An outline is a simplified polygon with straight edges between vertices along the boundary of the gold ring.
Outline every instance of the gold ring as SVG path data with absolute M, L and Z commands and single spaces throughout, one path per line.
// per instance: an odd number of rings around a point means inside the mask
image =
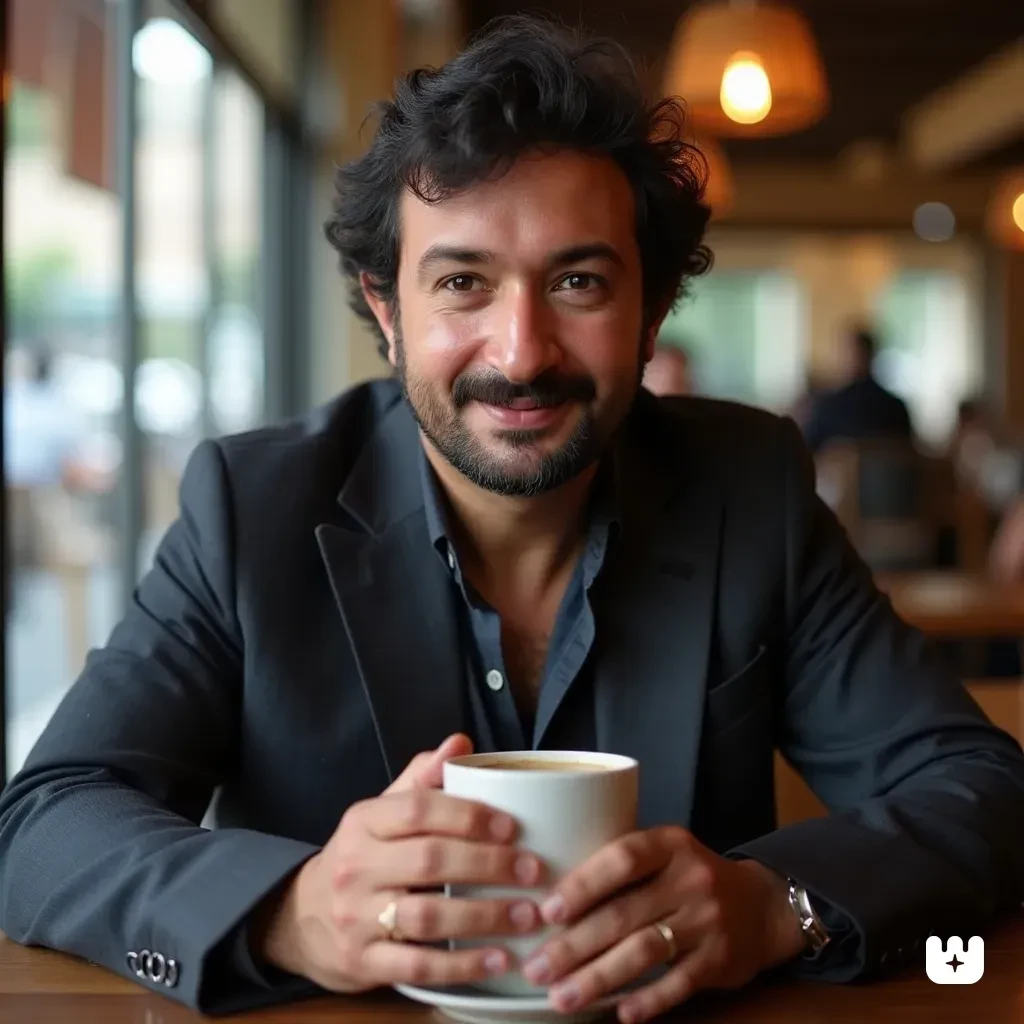
M 397 924 L 398 908 L 397 901 L 392 900 L 387 905 L 382 912 L 378 915 L 377 920 L 383 929 L 387 940 L 394 942 L 402 942 Z
M 679 951 L 677 941 L 673 930 L 666 922 L 663 921 L 654 923 L 654 927 L 665 942 L 668 948 L 668 952 L 664 962 L 671 963 L 676 960 Z

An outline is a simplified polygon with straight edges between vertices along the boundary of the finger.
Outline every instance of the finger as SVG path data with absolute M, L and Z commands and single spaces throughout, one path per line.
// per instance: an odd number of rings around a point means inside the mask
M 372 835 L 381 840 L 403 839 L 415 836 L 434 835 L 493 842 L 511 842 L 518 830 L 518 825 L 512 817 L 481 804 L 432 790 L 412 790 L 388 794 L 361 806 L 358 813 L 363 827 Z
M 544 866 L 535 855 L 510 846 L 448 838 L 425 837 L 399 840 L 381 844 L 374 850 L 373 863 L 366 865 L 366 877 L 375 888 L 418 888 L 441 885 L 445 883 L 510 886 L 536 886 L 543 880 Z
M 668 950 L 665 938 L 650 924 L 634 932 L 573 974 L 569 978 L 550 989 L 549 997 L 555 1008 L 561 1012 L 571 1012 L 586 1006 L 595 1000 L 614 992 L 638 978 L 650 969 L 665 963 Z
M 449 985 L 469 983 L 508 972 L 511 967 L 510 953 L 500 948 L 487 948 L 452 951 L 442 951 L 420 946 L 382 941 L 369 944 L 363 952 L 363 962 L 368 974 L 378 984 Z
M 667 911 L 666 898 L 660 887 L 645 886 L 605 903 L 570 927 L 559 933 L 534 954 L 523 966 L 523 974 L 535 985 L 550 985 L 643 928 L 664 917 Z
M 423 942 L 465 937 L 506 936 L 531 933 L 541 927 L 542 923 L 537 905 L 528 900 L 495 900 L 446 898 L 442 896 L 410 894 L 392 897 L 395 901 L 395 921 L 397 934 L 403 939 Z M 389 901 L 376 898 L 378 914 L 385 909 Z
M 662 977 L 630 994 L 620 1002 L 617 1011 L 620 1024 L 641 1024 L 681 1004 L 706 985 L 704 980 L 708 973 L 707 956 L 703 950 L 697 950 L 669 969 Z
M 624 888 L 646 878 L 667 865 L 674 852 L 667 839 L 667 829 L 654 829 L 630 834 L 605 846 L 560 881 L 542 907 L 545 920 L 552 924 L 564 924 L 577 919 L 589 910 Z
M 443 763 L 449 758 L 471 754 L 473 750 L 472 740 L 464 734 L 453 734 L 444 740 L 442 744 L 433 750 L 423 752 L 415 756 L 402 772 L 384 792 L 401 792 L 418 788 L 439 788 L 442 784 Z

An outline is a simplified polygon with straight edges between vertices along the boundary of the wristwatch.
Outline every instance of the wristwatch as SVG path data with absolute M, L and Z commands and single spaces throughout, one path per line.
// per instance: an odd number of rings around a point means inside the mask
M 830 936 L 813 906 L 805 888 L 791 878 L 788 881 L 788 892 L 789 904 L 798 919 L 807 944 L 807 956 L 816 957 L 824 950 L 831 940 Z

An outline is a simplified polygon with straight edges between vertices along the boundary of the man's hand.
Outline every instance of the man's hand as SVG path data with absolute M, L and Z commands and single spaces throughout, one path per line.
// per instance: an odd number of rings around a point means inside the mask
M 654 925 L 662 921 L 672 929 L 677 942 L 677 958 L 662 977 L 624 998 L 617 1011 L 622 1024 L 638 1024 L 684 1001 L 701 988 L 732 988 L 748 982 L 761 970 L 794 957 L 804 947 L 804 937 L 789 905 L 786 881 L 756 862 L 726 860 L 703 846 L 686 830 L 672 826 L 629 834 L 603 848 L 580 867 L 564 877 L 541 907 L 546 922 L 566 927 L 523 965 L 525 975 L 536 984 L 551 985 L 550 999 L 558 1011 L 575 1011 L 635 980 L 649 970 L 667 962 L 670 951 L 665 938 Z
M 510 970 L 509 953 L 499 946 L 452 952 L 414 944 L 461 937 L 527 933 L 540 926 L 539 909 L 530 901 L 448 899 L 441 893 L 415 892 L 449 883 L 506 886 L 534 886 L 541 880 L 543 867 L 539 859 L 514 847 L 517 826 L 513 818 L 481 805 L 438 792 L 445 759 L 471 752 L 472 745 L 466 736 L 456 735 L 435 750 L 418 756 L 382 796 L 351 807 L 324 849 L 302 867 L 270 911 L 267 924 L 257 942 L 265 961 L 336 992 L 355 992 L 398 982 L 437 985 L 465 983 Z M 393 900 L 397 904 L 396 927 L 402 941 L 389 940 L 377 918 Z

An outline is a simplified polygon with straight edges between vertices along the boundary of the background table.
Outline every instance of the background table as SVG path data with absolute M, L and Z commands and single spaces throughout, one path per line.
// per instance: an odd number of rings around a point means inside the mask
M 933 572 L 879 573 L 874 577 L 879 588 L 888 594 L 896 611 L 905 621 L 931 636 L 955 639 L 1008 637 L 1015 638 L 1024 637 L 1024 585 L 1001 585 L 979 575 L 937 571 Z
M 1024 918 L 1024 913 L 992 930 L 987 936 L 985 976 L 974 986 L 938 986 L 929 981 L 922 966 L 880 983 L 838 986 L 775 980 L 755 985 L 739 993 L 702 997 L 663 1019 L 667 1022 L 742 1024 L 954 1024 L 973 1021 L 985 1024 L 1020 1024 L 1024 1019 Z M 164 998 L 99 968 L 48 951 L 24 949 L 0 936 L 0 1024 L 195 1024 L 203 1018 Z M 388 994 L 354 998 L 324 998 L 225 1019 L 234 1024 L 426 1024 L 440 1020 L 430 1010 Z

